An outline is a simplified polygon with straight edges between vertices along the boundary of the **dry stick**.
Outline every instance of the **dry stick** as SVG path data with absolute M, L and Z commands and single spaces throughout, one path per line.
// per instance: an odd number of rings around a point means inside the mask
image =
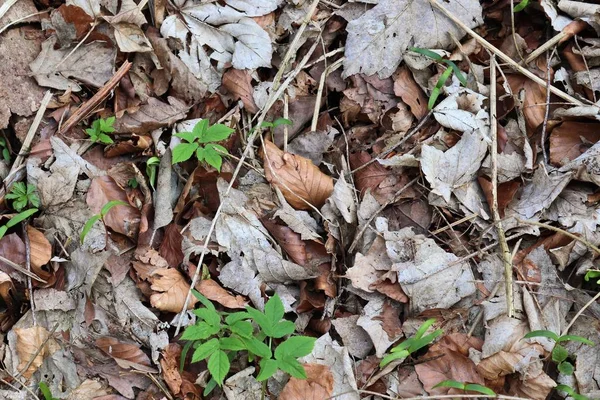
M 535 221 L 518 219 L 515 220 L 519 223 L 538 226 L 547 229 L 560 233 L 573 239 L 583 244 L 595 252 L 600 256 L 600 248 L 599 248 L 588 241 L 582 238 L 560 228 L 555 227 L 547 224 Z
M 273 90 L 277 90 L 280 85 L 280 81 L 287 66 L 290 61 L 292 56 L 295 52 L 295 48 L 298 44 L 302 35 L 311 19 L 317 7 L 319 0 L 313 0 L 301 25 L 299 28 L 282 61 L 279 69 L 276 75 L 273 80 Z
M 48 282 L 42 279 L 34 273 L 29 271 L 18 264 L 2 256 L 0 256 L 0 261 L 8 265 L 12 268 L 37 281 L 42 283 L 46 283 Z
M 118 84 L 123 76 L 128 72 L 132 65 L 130 61 L 125 61 L 116 73 L 111 78 L 96 94 L 77 109 L 69 118 L 61 128 L 58 133 L 63 134 L 79 123 L 79 122 L 85 118 L 103 101 Z
M 562 336 L 566 335 L 574 323 L 589 306 L 595 302 L 600 298 L 600 292 L 599 292 L 579 310 L 574 317 L 563 331 L 561 335 Z
M 396 396 L 395 397 L 387 395 L 382 394 L 378 392 L 363 390 L 358 389 L 358 392 L 362 394 L 369 394 L 378 396 L 386 399 L 393 400 L 422 400 L 424 399 L 429 400 L 446 399 L 467 398 L 477 399 L 480 398 L 487 398 L 505 400 L 531 400 L 524 398 L 512 396 L 497 395 L 469 394 L 464 394 L 456 395 L 458 394 L 448 395 L 420 396 L 407 398 Z M 343 394 L 340 394 L 329 397 L 328 399 L 333 399 Z M 352 393 L 355 391 L 347 392 L 348 393 Z
M 380 213 L 389 205 L 396 201 L 401 194 L 412 185 L 417 182 L 420 177 L 416 177 L 409 182 L 395 193 L 393 197 L 380 206 L 372 216 L 368 219 L 364 225 L 360 230 L 355 236 L 351 245 L 349 248 L 348 252 L 352 253 L 357 245 L 360 239 L 366 230 L 370 225 L 373 219 Z
M 289 119 L 289 97 L 287 93 L 285 93 L 284 96 L 284 101 L 283 118 L 290 120 Z M 284 138 L 283 149 L 284 152 L 287 152 L 289 133 L 288 125 L 284 123 L 283 128 L 283 134 Z
M 321 103 L 321 99 L 323 92 L 325 84 L 326 77 L 332 72 L 338 69 L 342 64 L 345 58 L 344 56 L 326 68 L 323 73 L 322 73 L 316 98 L 315 103 L 311 125 L 311 132 L 315 132 L 317 128 L 318 119 Z
M 217 221 L 221 214 L 225 198 L 227 197 L 241 169 L 243 162 L 248 155 L 254 141 L 258 134 L 262 130 L 261 126 L 264 121 L 268 111 L 284 92 L 288 86 L 295 77 L 303 68 L 307 64 L 315 49 L 318 42 L 315 43 L 297 66 L 294 71 L 283 83 L 278 90 L 272 93 L 259 116 L 256 124 L 256 128 L 251 134 L 247 141 L 246 146 L 238 163 L 232 175 L 230 182 L 216 211 L 211 223 L 210 227 L 203 245 L 199 261 L 189 289 L 181 312 L 183 314 L 187 309 L 191 297 L 192 291 L 196 284 L 200 275 L 201 267 L 207 251 L 211 236 L 215 229 Z M 183 318 L 179 318 L 175 333 L 177 336 L 180 330 Z M 292 47 L 287 50 L 290 52 Z M 313 7 L 310 13 L 314 11 Z
M 27 271 L 31 273 L 31 249 L 29 236 L 27 230 L 27 222 L 23 221 L 21 225 L 23 233 L 25 249 L 26 251 L 26 267 Z M 35 311 L 33 295 L 32 280 L 31 276 L 27 275 L 27 281 L 29 293 L 31 311 L 32 315 L 33 326 L 37 326 L 37 323 L 35 315 Z
M 1 28 L 0 29 L 0 34 L 10 27 L 19 23 L 35 16 L 48 13 L 47 9 L 46 11 L 42 11 L 30 14 L 20 18 L 13 21 Z
M 7 0 L 0 8 L 0 19 L 1 19 L 18 0 Z
M 432 235 L 437 235 L 441 233 L 458 225 L 471 220 L 474 219 L 480 215 L 477 214 L 473 214 L 466 216 L 435 231 L 431 232 Z
M 23 387 L 26 391 L 27 391 L 32 395 L 34 399 L 39 400 L 40 400 L 38 396 L 27 386 L 23 383 L 18 380 L 17 380 Z M 21 390 L 7 381 L 1 378 L 0 377 L 0 381 L 18 392 L 21 392 Z M 12 377 L 12 375 L 5 369 L 1 370 L 6 373 L 8 375 Z M 16 380 L 14 377 L 12 378 Z
M 551 52 L 553 53 L 547 54 L 547 62 L 546 66 L 547 70 L 546 91 L 546 99 L 544 120 L 542 125 L 541 138 L 540 137 L 542 151 L 545 164 L 548 164 L 548 157 L 545 145 L 546 140 L 547 126 L 549 116 L 550 108 L 550 92 L 548 89 L 550 85 L 551 76 L 550 69 L 551 60 L 554 55 L 554 51 Z
M 512 281 L 512 262 L 508 245 L 498 209 L 498 171 L 497 148 L 498 144 L 497 121 L 496 98 L 496 60 L 493 54 L 490 59 L 490 118 L 492 142 L 490 151 L 492 168 L 491 178 L 492 182 L 492 211 L 498 235 L 498 239 L 501 249 L 503 257 L 505 285 L 506 287 L 506 298 L 507 314 L 509 318 L 513 318 L 514 312 Z
M 564 31 L 562 31 L 550 39 L 537 49 L 534 51 L 525 59 L 524 63 L 527 64 L 535 60 L 545 52 L 550 49 L 556 45 L 562 40 L 569 35 Z
M 446 9 L 436 0 L 429 0 L 430 3 L 441 11 L 446 16 L 458 25 L 462 29 L 468 33 L 479 43 L 488 50 L 495 54 L 511 67 L 525 76 L 541 86 L 545 86 L 546 82 L 525 68 L 520 65 L 500 50 L 491 44 L 467 26 L 458 18 Z M 550 86 L 550 91 L 562 99 L 572 104 L 582 106 L 584 103 L 554 86 Z

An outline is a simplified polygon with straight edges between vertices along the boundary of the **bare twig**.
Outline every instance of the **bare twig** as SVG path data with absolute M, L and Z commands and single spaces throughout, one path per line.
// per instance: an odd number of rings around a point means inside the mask
M 574 323 L 582 314 L 585 310 L 600 298 L 600 292 L 599 292 L 591 299 L 578 311 L 574 317 L 567 326 L 566 326 L 561 335 L 562 336 L 566 335 Z
M 555 227 L 551 225 L 535 221 L 518 219 L 517 217 L 517 222 L 524 224 L 533 225 L 541 227 L 550 230 L 560 233 L 573 239 L 580 242 L 599 255 L 600 255 L 600 248 L 599 248 L 588 241 L 572 233 L 567 231 L 560 228 Z
M 35 16 L 48 13 L 47 9 L 44 11 L 36 12 L 17 19 L 9 23 L 0 29 L 0 34 L 10 27 L 26 20 Z
M 289 130 L 287 124 L 283 124 L 283 134 L 284 138 L 283 149 L 284 152 L 288 152 L 287 151 L 289 136 Z M 289 97 L 287 93 L 286 94 L 285 92 L 283 101 L 284 101 L 283 117 L 286 119 L 289 119 Z
M 443 228 L 438 229 L 435 231 L 431 232 L 432 235 L 437 235 L 445 231 L 454 227 L 455 226 L 471 220 L 474 219 L 480 215 L 476 214 L 471 214 L 460 219 L 443 227 Z
M 4 2 L 0 8 L 0 19 L 1 19 L 18 0 L 8 0 Z
M 42 283 L 47 283 L 47 282 L 39 277 L 34 273 L 29 271 L 18 264 L 14 263 L 13 261 L 6 258 L 2 256 L 0 256 L 0 261 L 8 265 L 14 269 L 35 280 Z
M 547 61 L 546 66 L 547 70 L 546 91 L 546 99 L 544 120 L 543 121 L 541 135 L 541 144 L 542 152 L 545 164 L 548 164 L 548 157 L 545 145 L 546 140 L 547 126 L 549 116 L 550 108 L 550 93 L 549 89 L 551 80 L 551 60 L 554 55 L 554 51 L 547 55 Z
M 49 340 L 50 340 L 57 329 L 60 323 L 56 323 L 53 328 L 48 334 L 48 335 L 44 341 L 38 348 L 31 358 L 28 361 L 24 368 L 19 371 L 16 376 L 16 378 L 18 378 L 23 375 L 24 372 L 26 372 L 37 357 L 44 348 Z
M 321 103 L 321 99 L 325 85 L 325 81 L 328 75 L 332 72 L 341 67 L 343 62 L 345 58 L 342 57 L 326 68 L 323 73 L 322 73 L 316 98 L 315 103 L 311 125 L 311 132 L 315 132 L 317 128 L 318 119 Z
M 31 273 L 31 249 L 29 236 L 27 230 L 27 222 L 25 221 L 21 224 L 24 240 L 25 249 L 26 255 L 26 268 L 29 273 Z M 37 324 L 35 313 L 34 301 L 33 296 L 32 279 L 30 275 L 27 276 L 27 281 L 29 293 L 30 303 L 33 325 L 36 326 Z

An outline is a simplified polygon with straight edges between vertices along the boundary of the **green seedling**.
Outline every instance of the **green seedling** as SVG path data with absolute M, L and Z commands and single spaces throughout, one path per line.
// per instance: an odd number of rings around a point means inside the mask
M 18 214 L 14 216 L 4 225 L 0 227 L 0 239 L 4 236 L 9 229 L 15 226 L 19 223 L 25 220 L 38 211 L 35 207 L 34 209 L 29 209 Z
M 107 135 L 107 133 L 111 133 L 115 131 L 113 125 L 115 121 L 115 116 L 105 119 L 107 120 L 101 118 L 93 121 L 91 128 L 85 129 L 86 133 L 90 136 L 90 140 L 95 143 L 110 144 L 114 143 L 110 136 Z
M 466 392 L 470 391 L 479 393 L 484 395 L 491 396 L 496 396 L 496 393 L 491 389 L 485 386 L 479 384 L 458 382 L 454 380 L 445 380 L 433 386 L 433 388 L 444 387 L 457 389 L 462 390 Z
M 515 12 L 519 12 L 525 9 L 529 4 L 529 1 L 531 0 L 522 0 L 521 2 L 514 7 L 513 11 Z
M 574 335 L 567 335 L 559 336 L 554 332 L 546 330 L 537 330 L 528 333 L 524 338 L 545 337 L 553 340 L 555 344 L 552 350 L 551 355 L 552 359 L 557 365 L 559 372 L 565 375 L 572 375 L 574 371 L 574 367 L 567 359 L 569 355 L 567 349 L 559 343 L 573 341 L 582 343 L 590 346 L 594 346 L 593 342 L 580 336 Z
M 112 208 L 116 206 L 121 205 L 127 206 L 128 204 L 122 201 L 118 200 L 110 201 L 102 207 L 101 212 L 98 214 L 94 215 L 87 220 L 80 234 L 80 241 L 82 245 L 85 238 L 90 231 L 93 226 L 96 222 L 101 221 L 104 225 L 104 218 Z
M 568 396 L 569 396 L 575 400 L 590 400 L 587 396 L 579 394 L 572 388 L 570 386 L 563 384 L 559 384 L 554 388 L 558 391 L 564 392 L 568 394 Z
M 315 342 L 314 338 L 302 336 L 291 336 L 284 340 L 272 351 L 274 341 L 292 334 L 295 330 L 295 323 L 284 319 L 284 306 L 279 296 L 275 295 L 265 304 L 264 312 L 248 306 L 245 311 L 230 313 L 217 311 L 209 300 L 194 290 L 194 294 L 204 307 L 192 311 L 198 318 L 196 324 L 186 328 L 181 339 L 188 341 L 182 352 L 180 369 L 183 369 L 187 352 L 193 347 L 192 362 L 207 360 L 207 365 L 211 378 L 204 391 L 205 397 L 217 385 L 221 386 L 230 370 L 230 362 L 237 357 L 240 351 L 246 351 L 249 361 L 257 360 L 261 370 L 255 378 L 259 381 L 265 381 L 279 369 L 295 378 L 305 379 L 307 373 L 297 359 L 311 353 Z
M 172 164 L 183 162 L 188 160 L 195 154 L 199 162 L 205 162 L 220 171 L 222 163 L 222 154 L 229 154 L 226 148 L 216 143 L 226 139 L 235 131 L 223 124 L 217 124 L 210 126 L 207 119 L 203 119 L 196 124 L 191 132 L 180 132 L 174 135 L 185 141 L 187 143 L 179 143 L 173 150 Z
M 139 183 L 136 178 L 132 178 L 128 180 L 127 185 L 132 188 L 134 189 L 138 187 L 139 185 Z
M 47 384 L 43 382 L 40 382 L 39 384 L 39 388 L 43 395 L 45 400 L 58 400 L 57 398 L 53 397 L 53 396 Z
M 6 162 L 10 162 L 10 152 L 5 138 L 1 137 L 3 138 L 0 138 L 0 147 L 2 155 L 2 157 Z
M 36 208 L 40 206 L 40 200 L 36 192 L 37 191 L 35 186 L 30 184 L 26 184 L 23 182 L 18 182 L 13 185 L 10 192 L 6 195 L 6 199 L 13 200 L 12 206 L 15 210 L 19 212 L 23 210 L 29 204 Z
M 589 281 L 591 279 L 595 279 L 600 278 L 600 274 L 600 270 L 588 270 L 586 273 L 585 278 L 584 276 L 585 281 Z M 599 285 L 600 285 L 600 279 L 595 283 Z
M 424 336 L 429 327 L 435 323 L 436 319 L 427 319 L 418 329 L 414 336 L 407 339 L 398 345 L 391 349 L 390 353 L 384 357 L 380 363 L 380 367 L 383 368 L 394 360 L 406 358 L 411 354 L 430 344 L 438 337 L 443 334 L 443 330 L 438 329 L 431 333 Z
M 155 188 L 156 180 L 158 167 L 160 163 L 160 158 L 154 156 L 149 158 L 146 162 L 146 171 L 149 181 L 150 185 L 154 190 Z
M 453 72 L 464 87 L 468 84 L 465 77 L 460 69 L 453 61 L 445 59 L 438 54 L 430 50 L 421 48 L 414 48 L 414 47 L 409 50 L 428 57 L 440 63 L 444 63 L 448 65 L 448 67 L 440 76 L 437 83 L 430 96 L 428 103 L 428 109 L 431 110 L 435 104 L 440 94 L 442 89 Z

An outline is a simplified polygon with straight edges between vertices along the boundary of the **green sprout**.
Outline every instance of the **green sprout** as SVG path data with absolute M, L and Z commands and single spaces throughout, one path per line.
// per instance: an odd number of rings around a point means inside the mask
M 465 383 L 454 380 L 445 380 L 433 386 L 433 388 L 444 387 L 453 388 L 465 391 L 465 392 L 470 391 L 478 392 L 478 393 L 489 396 L 496 396 L 496 393 L 491 389 L 485 386 L 479 384 L 469 383 Z
M 159 158 L 155 156 L 149 158 L 146 162 L 146 171 L 149 181 L 150 185 L 154 190 L 155 188 L 157 174 L 157 170 L 160 163 L 160 158 Z
M 398 345 L 391 349 L 390 353 L 384 357 L 380 363 L 380 368 L 384 367 L 393 361 L 399 359 L 403 359 L 422 348 L 430 344 L 438 337 L 443 334 L 443 330 L 439 329 L 425 336 L 424 335 L 428 329 L 436 320 L 432 318 L 424 322 L 418 329 L 414 336 L 407 339 Z
M 13 185 L 10 192 L 6 195 L 6 199 L 13 200 L 12 206 L 14 210 L 20 212 L 29 204 L 36 208 L 40 206 L 40 200 L 36 192 L 37 191 L 35 186 L 30 184 L 26 184 L 23 182 L 18 182 Z
M 222 154 L 228 154 L 227 148 L 215 143 L 226 139 L 235 131 L 224 124 L 217 124 L 210 126 L 207 119 L 203 119 L 196 124 L 191 132 L 180 132 L 174 135 L 188 143 L 179 143 L 173 150 L 173 155 L 172 164 L 183 162 L 188 160 L 195 154 L 199 162 L 203 161 L 215 168 L 219 173 L 222 163 Z
M 38 211 L 35 207 L 34 209 L 29 209 L 18 214 L 14 216 L 4 225 L 0 227 L 0 239 L 4 236 L 9 229 L 15 226 L 19 223 L 25 220 Z
M 90 140 L 95 143 L 111 144 L 114 143 L 110 136 L 107 135 L 107 133 L 111 133 L 115 131 L 113 125 L 115 121 L 115 117 L 113 116 L 106 119 L 106 120 L 101 118 L 93 121 L 91 128 L 85 129 L 86 133 L 90 136 Z
M 95 214 L 87 220 L 80 234 L 80 241 L 82 245 L 85 238 L 92 228 L 97 221 L 101 221 L 104 225 L 104 218 L 113 207 L 120 205 L 128 206 L 128 204 L 122 201 L 118 200 L 113 200 L 104 205 L 101 210 L 99 214 Z
M 1 137 L 0 138 L 0 147 L 2 155 L 2 157 L 6 162 L 10 162 L 10 152 L 5 138 Z

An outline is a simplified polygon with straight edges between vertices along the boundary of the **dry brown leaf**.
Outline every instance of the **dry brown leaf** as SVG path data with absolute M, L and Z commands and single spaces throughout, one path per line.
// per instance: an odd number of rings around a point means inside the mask
M 225 88 L 237 99 L 241 99 L 246 110 L 252 114 L 255 114 L 259 111 L 253 97 L 254 90 L 252 84 L 251 85 L 252 78 L 249 70 L 239 70 L 232 68 L 223 74 L 222 83 Z
M 170 343 L 162 352 L 162 357 L 160 361 L 160 364 L 162 368 L 162 376 L 172 393 L 177 394 L 180 392 L 182 381 L 182 377 L 179 371 L 179 361 L 182 348 L 176 343 Z
M 49 338 L 50 334 L 46 329 L 40 326 L 36 326 L 28 328 L 13 328 L 16 335 L 16 349 L 19 360 L 19 364 L 18 369 L 26 379 L 29 379 L 33 374 L 42 364 L 45 358 L 57 351 L 60 347 L 53 338 Z M 23 369 L 31 362 L 26 370 Z
M 176 269 L 169 268 L 167 269 L 158 269 L 152 272 L 151 280 L 152 282 L 151 289 L 158 293 L 150 295 L 150 301 L 152 305 L 160 310 L 177 313 L 181 312 L 190 286 L 183 275 Z M 192 309 L 197 300 L 193 299 L 188 303 L 188 309 Z
M 554 128 L 550 136 L 550 161 L 556 165 L 561 166 L 568 162 L 573 160 L 585 152 L 595 143 L 600 139 L 600 125 L 596 123 L 590 123 L 569 121 L 565 121 L 560 125 Z
M 501 218 L 503 218 L 506 207 L 513 199 L 517 191 L 521 186 L 521 182 L 515 181 L 511 181 L 498 184 L 498 199 L 497 197 L 498 205 L 498 211 Z M 492 189 L 492 182 L 485 177 L 481 176 L 478 177 L 478 181 L 483 191 L 489 206 L 493 203 Z
M 279 396 L 279 400 L 322 400 L 332 397 L 334 382 L 333 374 L 327 366 L 318 364 L 303 364 L 307 375 L 306 379 L 291 378 L 286 385 Z
M 140 349 L 139 345 L 131 343 L 125 343 L 114 337 L 101 337 L 95 340 L 96 346 L 117 361 L 122 360 L 141 365 L 150 366 L 151 364 L 149 357 Z
M 49 262 L 52 256 L 52 247 L 50 243 L 46 238 L 42 232 L 28 225 L 27 228 L 27 233 L 30 244 L 30 257 L 31 265 L 36 275 L 41 267 Z
M 260 152 L 264 161 L 265 174 L 268 181 L 274 186 L 279 188 L 290 205 L 297 209 L 311 209 L 307 202 L 318 208 L 322 207 L 333 191 L 333 179 L 323 173 L 309 160 L 303 157 L 284 152 L 270 141 L 265 141 L 265 151 Z
M 546 106 L 546 91 L 544 87 L 521 75 L 509 74 L 506 77 L 513 93 L 518 93 L 522 90 L 524 91 L 525 95 L 522 108 L 526 123 L 528 136 L 531 136 L 544 119 Z
M 101 176 L 93 179 L 86 197 L 87 204 L 94 213 L 98 214 L 107 203 L 115 200 L 122 201 L 128 205 L 115 205 L 104 217 L 104 222 L 106 226 L 117 232 L 132 238 L 137 237 L 140 220 L 140 211 L 129 205 L 127 194 L 117 184 L 110 176 Z
M 429 113 L 427 107 L 428 101 L 421 88 L 416 82 L 407 66 L 403 66 L 397 71 L 393 77 L 394 81 L 394 93 L 402 98 L 403 101 L 410 106 L 410 109 L 414 116 L 419 120 Z
M 164 236 L 159 249 L 160 254 L 167 262 L 170 267 L 177 267 L 183 262 L 184 256 L 182 249 L 182 242 L 183 238 L 180 232 L 180 227 L 176 224 L 172 223 L 165 228 Z
M 234 309 L 245 309 L 247 302 L 242 296 L 234 296 L 221 287 L 217 282 L 211 279 L 207 279 L 199 282 L 196 286 L 196 288 L 199 292 L 210 300 L 215 301 L 227 308 Z
M 0 239 L 0 255 L 5 258 L 24 267 L 26 261 L 25 256 L 25 247 L 24 243 L 16 233 L 12 233 Z M 0 269 L 9 275 L 14 274 L 19 274 L 9 265 L 1 261 L 0 262 Z
M 171 125 L 177 121 L 185 118 L 188 108 L 185 103 L 173 97 L 168 97 L 168 104 L 161 101 L 155 98 L 148 99 L 147 104 L 140 106 L 136 112 L 124 115 L 116 120 L 114 127 L 116 132 L 123 133 L 132 133 L 145 134 L 155 129 Z

